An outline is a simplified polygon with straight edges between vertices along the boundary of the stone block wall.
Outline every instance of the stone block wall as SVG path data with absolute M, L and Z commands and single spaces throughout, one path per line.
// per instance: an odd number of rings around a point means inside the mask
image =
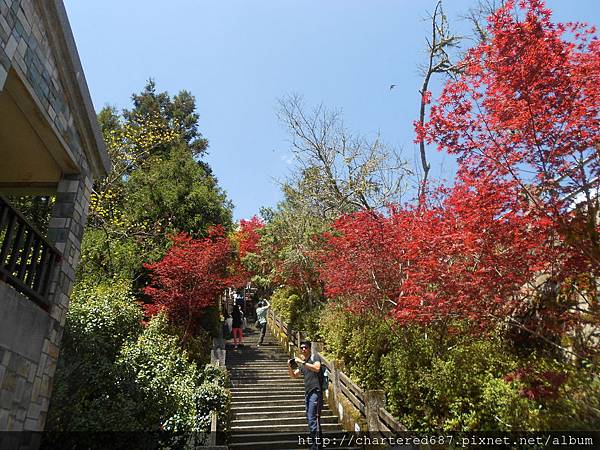
M 50 322 L 47 313 L 28 301 L 24 296 L 5 283 L 0 283 L 0 303 L 5 313 L 0 320 L 0 379 L 0 430 L 8 431 L 33 430 L 41 429 L 49 402 L 49 388 L 50 378 L 49 373 L 53 372 L 56 362 L 50 356 L 50 343 L 44 334 Z M 37 333 L 32 340 L 27 334 L 30 326 L 45 331 L 41 334 Z M 19 321 L 12 320 L 16 315 Z
M 81 167 L 85 162 L 85 156 L 81 147 L 81 140 L 74 124 L 74 118 L 65 95 L 65 91 L 60 79 L 56 60 L 53 53 L 44 21 L 39 10 L 38 2 L 46 0 L 0 0 L 0 91 L 11 68 L 16 68 L 23 74 L 34 91 L 44 110 L 75 156 L 76 161 Z
M 51 308 L 49 312 L 43 310 L 7 284 L 0 281 L 0 381 L 0 431 L 43 431 L 51 395 L 52 381 L 55 373 L 70 296 L 75 277 L 75 269 L 80 257 L 80 246 L 88 210 L 88 201 L 91 190 L 91 178 L 75 175 L 66 177 L 60 182 L 49 228 L 48 238 L 63 255 L 50 290 Z
M 92 185 L 91 170 L 75 124 L 72 110 L 82 111 L 84 106 L 72 103 L 78 100 L 68 96 L 61 82 L 60 57 L 56 53 L 46 17 L 42 16 L 43 2 L 56 0 L 0 0 L 0 92 L 10 71 L 14 71 L 29 84 L 43 110 L 43 114 L 67 144 L 80 169 L 79 174 L 63 174 L 55 193 L 56 199 L 46 238 L 63 254 L 50 287 L 50 311 L 43 310 L 4 282 L 0 281 L 0 431 L 43 431 L 52 390 L 52 385 L 77 264 L 80 257 L 80 247 L 87 215 Z M 52 24 L 54 28 L 63 24 Z

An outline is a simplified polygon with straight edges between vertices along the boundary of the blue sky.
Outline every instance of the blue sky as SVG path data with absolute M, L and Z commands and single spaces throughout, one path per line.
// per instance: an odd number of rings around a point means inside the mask
M 118 108 L 129 107 L 131 94 L 141 91 L 148 77 L 155 78 L 157 89 L 174 94 L 184 88 L 196 96 L 201 131 L 210 143 L 208 161 L 235 206 L 234 218 L 248 218 L 257 213 L 261 206 L 274 206 L 282 197 L 275 179 L 283 179 L 290 170 L 290 153 L 286 132 L 276 117 L 277 99 L 294 92 L 302 95 L 310 106 L 321 102 L 343 110 L 346 125 L 350 130 L 369 136 L 379 132 L 387 143 L 402 149 L 406 159 L 415 162 L 417 148 L 413 143 L 412 121 L 417 117 L 419 103 L 418 92 L 421 82 L 418 67 L 425 59 L 425 41 L 429 25 L 424 19 L 435 6 L 435 0 L 139 0 L 103 0 L 99 2 L 64 0 L 96 110 L 108 104 Z M 584 21 L 600 26 L 600 2 L 596 0 L 551 0 L 546 3 L 554 12 L 555 21 Z M 469 26 L 459 19 L 477 0 L 446 0 L 444 6 L 453 30 L 464 35 Z M 431 149 L 433 176 L 452 177 L 452 159 Z

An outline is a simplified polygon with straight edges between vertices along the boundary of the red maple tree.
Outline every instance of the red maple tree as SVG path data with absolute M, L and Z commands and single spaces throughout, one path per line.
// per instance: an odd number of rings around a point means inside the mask
M 489 18 L 489 39 L 467 53 L 463 74 L 448 83 L 432 109 L 429 123 L 417 130 L 418 138 L 437 143 L 439 149 L 457 155 L 459 166 L 455 186 L 437 189 L 417 207 L 395 207 L 386 216 L 365 212 L 339 218 L 327 239 L 329 246 L 324 255 L 322 273 L 328 295 L 359 299 L 361 306 L 388 305 L 398 322 L 428 323 L 458 319 L 484 325 L 512 319 L 532 333 L 564 332 L 567 328 L 599 323 L 596 281 L 599 273 L 598 183 L 600 47 L 592 29 L 581 24 L 552 24 L 549 11 L 540 0 L 518 2 L 509 1 Z M 574 285 L 577 295 L 559 299 L 557 292 L 568 292 Z M 574 208 L 574 198 L 583 198 L 583 205 Z M 548 290 L 555 290 L 551 296 L 541 295 Z
M 447 83 L 421 136 L 431 142 L 436 142 L 439 149 L 457 155 L 459 162 L 458 183 L 480 192 L 492 189 L 500 193 L 493 201 L 514 233 L 535 235 L 520 253 L 514 253 L 514 265 L 530 259 L 530 277 L 542 275 L 564 295 L 561 301 L 549 295 L 550 303 L 539 305 L 542 289 L 537 289 L 538 299 L 515 303 L 515 314 L 528 314 L 527 310 L 535 309 L 535 314 L 559 327 L 582 327 L 599 322 L 600 314 L 597 298 L 600 257 L 598 185 L 600 168 L 598 153 L 600 146 L 600 45 L 594 28 L 580 23 L 552 24 L 550 11 L 541 0 L 509 1 L 489 18 L 489 40 L 470 50 L 463 63 L 464 72 L 457 80 Z M 505 277 L 500 277 L 492 286 L 505 286 Z M 503 300 L 523 299 L 516 293 Z M 492 239 L 502 242 L 502 234 L 497 234 Z
M 249 253 L 256 253 L 258 249 L 258 243 L 260 239 L 260 234 L 257 232 L 264 227 L 264 222 L 256 216 L 254 216 L 249 220 L 240 219 L 240 225 L 237 234 L 239 242 L 239 257 L 244 258 Z
M 595 28 L 578 23 L 556 24 L 551 23 L 551 11 L 539 0 L 519 1 L 518 6 L 511 0 L 489 18 L 489 40 L 470 50 L 463 62 L 464 72 L 457 80 L 448 82 L 437 102 L 432 108 L 430 121 L 420 133 L 420 137 L 436 143 L 439 149 L 459 156 L 459 180 L 474 186 L 484 183 L 507 183 L 514 192 L 517 188 L 528 200 L 531 220 L 551 220 L 557 240 L 553 245 L 566 245 L 562 269 L 572 275 L 583 270 L 597 272 L 600 265 L 600 244 L 597 219 L 598 208 L 597 193 L 600 171 L 598 152 L 600 148 L 600 82 L 600 43 L 595 35 Z M 573 213 L 573 202 L 578 199 L 584 201 L 577 214 Z
M 160 261 L 144 266 L 151 271 L 151 283 L 144 290 L 150 301 L 144 305 L 145 313 L 150 316 L 162 310 L 166 311 L 172 322 L 184 326 L 186 330 L 193 332 L 197 322 L 207 307 L 214 305 L 219 295 L 230 283 L 228 269 L 233 253 L 232 245 L 221 225 L 208 230 L 208 237 L 201 239 L 193 239 L 183 232 L 173 237 L 173 245 Z
M 264 227 L 264 223 L 257 216 L 253 216 L 250 220 L 241 219 L 238 230 L 230 237 L 236 244 L 237 251 L 230 265 L 229 270 L 231 275 L 229 279 L 231 285 L 240 288 L 246 286 L 247 283 L 250 282 L 254 273 L 242 261 L 248 254 L 254 254 L 259 253 L 258 243 L 260 238 L 259 230 Z

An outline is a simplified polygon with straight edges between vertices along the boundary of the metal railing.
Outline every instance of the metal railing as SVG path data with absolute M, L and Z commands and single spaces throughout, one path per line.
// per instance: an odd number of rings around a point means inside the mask
M 49 310 L 50 304 L 48 298 L 50 286 L 56 269 L 61 259 L 61 253 L 40 234 L 6 199 L 0 196 L 0 280 L 5 281 L 45 310 Z

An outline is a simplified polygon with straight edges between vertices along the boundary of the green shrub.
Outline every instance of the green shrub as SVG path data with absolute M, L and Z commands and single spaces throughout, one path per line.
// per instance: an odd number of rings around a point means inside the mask
M 159 314 L 151 319 L 147 327 L 137 340 L 125 344 L 121 350 L 117 363 L 120 368 L 134 378 L 136 385 L 144 395 L 144 401 L 146 405 L 148 424 L 153 429 L 160 427 L 173 431 L 200 431 L 195 423 L 196 410 L 194 402 L 194 396 L 199 376 L 196 364 L 190 361 L 187 352 L 181 349 L 178 343 L 178 337 L 168 334 L 168 322 L 165 314 Z
M 195 398 L 195 404 L 197 411 L 196 419 L 198 428 L 206 431 L 210 430 L 210 412 L 215 410 L 218 414 L 218 423 L 217 428 L 219 432 L 224 432 L 228 431 L 231 418 L 230 407 L 230 395 L 226 385 L 210 381 L 202 383 L 196 391 Z M 226 371 L 222 369 L 217 369 L 224 373 Z
M 297 320 L 300 300 L 299 296 L 291 287 L 282 287 L 274 291 L 270 299 L 273 308 L 282 319 L 282 320 L 291 325 Z
M 157 431 L 161 429 L 177 432 L 208 431 L 210 426 L 209 413 L 213 408 L 219 410 L 219 429 L 226 430 L 229 419 L 228 375 L 210 364 L 200 371 L 180 344 L 180 338 L 167 323 L 165 315 L 156 315 L 145 328 L 141 324 L 142 312 L 132 296 L 127 281 L 97 284 L 79 283 L 74 290 L 66 324 L 61 356 L 55 377 L 54 390 L 46 427 L 50 431 Z
M 291 326 L 292 330 L 303 331 L 311 340 L 321 340 L 320 331 L 320 324 L 321 316 L 324 310 L 325 303 L 312 303 L 302 296 L 295 288 L 287 287 L 280 287 L 274 291 L 270 299 L 273 308 L 282 319 L 286 323 Z
M 136 305 L 126 282 L 118 281 L 112 283 L 101 283 L 95 286 L 80 282 L 74 289 L 64 331 L 61 355 L 58 364 L 46 429 L 61 431 L 103 431 L 108 430 L 123 431 L 140 429 L 144 421 L 139 421 L 140 413 L 138 404 L 139 394 L 132 379 L 127 377 L 114 363 L 122 345 L 135 339 L 142 331 L 141 323 L 142 315 L 140 308 Z
M 448 328 L 440 327 L 394 326 L 393 322 L 368 313 L 358 315 L 348 311 L 332 302 L 321 314 L 320 331 L 330 357 L 345 362 L 344 372 L 365 389 L 384 389 L 386 396 L 386 409 L 410 430 L 427 432 L 438 431 L 489 431 L 578 429 L 583 430 L 593 429 L 600 421 L 600 379 L 591 367 L 577 369 L 566 361 L 556 361 L 544 354 L 532 354 L 525 358 L 512 352 L 500 336 L 492 333 L 475 336 L 463 332 L 460 323 Z

